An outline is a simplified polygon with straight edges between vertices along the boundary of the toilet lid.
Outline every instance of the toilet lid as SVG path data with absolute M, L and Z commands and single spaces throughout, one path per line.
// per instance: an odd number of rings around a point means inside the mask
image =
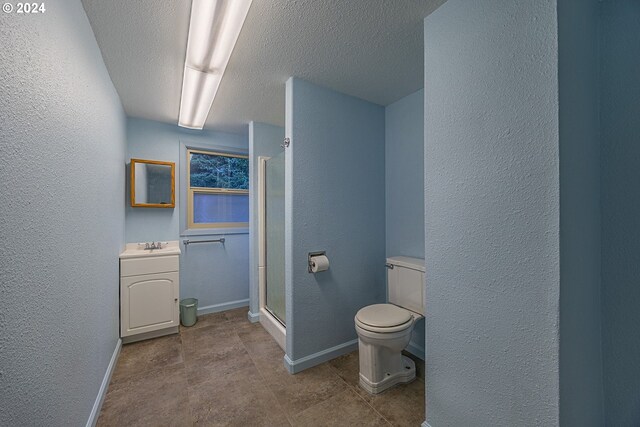
M 412 317 L 409 311 L 391 304 L 375 304 L 363 308 L 358 311 L 355 318 L 360 322 L 367 325 L 375 327 L 392 327 L 404 324 L 410 321 Z

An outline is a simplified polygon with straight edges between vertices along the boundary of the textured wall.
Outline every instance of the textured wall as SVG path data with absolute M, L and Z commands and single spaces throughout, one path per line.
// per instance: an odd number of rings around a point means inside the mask
M 118 97 L 109 78 L 83 8 L 79 1 L 48 2 L 46 13 L 37 15 L 0 14 L 0 27 L 0 181 L 3 187 L 0 193 L 0 269 L 2 277 L 0 311 L 0 426 L 34 425 L 77 426 L 86 423 L 118 339 L 118 256 L 124 242 L 125 118 Z
M 385 107 L 385 151 L 386 207 L 386 246 L 387 256 L 406 256 L 424 258 L 424 93 L 423 89 Z
M 424 259 L 424 90 L 420 90 L 385 107 L 385 166 L 386 222 L 386 256 L 406 256 Z M 409 349 L 424 360 L 424 341 L 425 333 L 424 320 L 415 325 Z
M 208 131 L 196 131 L 184 129 L 177 126 L 146 120 L 129 118 L 127 125 L 127 134 L 128 140 L 127 159 L 136 158 L 176 162 L 176 209 L 163 209 L 131 208 L 127 201 L 126 218 L 126 242 L 132 242 L 166 240 L 179 240 L 181 231 L 180 213 L 182 176 L 180 143 L 205 147 L 234 150 L 247 150 L 247 139 L 240 135 Z M 213 244 L 190 245 L 186 248 L 181 246 L 183 253 L 181 257 L 180 286 L 181 298 L 192 297 L 198 298 L 200 308 L 241 301 L 246 305 L 249 294 L 249 236 L 247 232 L 239 234 L 227 234 L 225 245 Z M 189 237 L 195 241 L 198 237 Z
M 311 84 L 292 77 L 287 82 L 286 134 L 291 138 L 291 145 L 286 151 L 285 233 L 287 312 L 287 354 L 293 361 L 355 339 L 354 317 L 359 308 L 385 300 L 385 250 L 384 113 L 383 107 Z M 325 250 L 331 264 L 330 270 L 314 275 L 307 272 L 307 252 Z
M 612 426 L 640 426 L 640 337 L 638 327 L 640 323 L 640 265 L 638 257 L 640 253 L 640 140 L 640 2 L 633 0 L 602 1 L 601 69 L 602 208 L 602 264 L 603 352 L 605 407 L 606 424 Z
M 559 201 L 557 46 L 556 1 L 473 2 L 462 0 L 450 0 L 425 19 L 425 218 L 427 305 L 427 421 L 434 426 L 517 426 L 558 424 Z
M 558 53 L 560 158 L 560 273 L 561 280 L 560 299 L 560 425 L 599 426 L 603 424 L 600 296 L 600 215 L 600 155 L 598 97 L 598 0 L 558 0 Z
M 254 122 L 250 122 L 249 129 L 250 185 L 250 269 L 250 309 L 251 313 L 257 315 L 259 311 L 259 272 L 258 268 L 259 262 L 259 241 L 258 231 L 259 211 L 261 208 L 258 203 L 258 174 L 259 170 L 258 157 L 263 156 L 270 157 L 278 154 L 283 150 L 280 146 L 284 138 L 284 128 L 277 126 Z

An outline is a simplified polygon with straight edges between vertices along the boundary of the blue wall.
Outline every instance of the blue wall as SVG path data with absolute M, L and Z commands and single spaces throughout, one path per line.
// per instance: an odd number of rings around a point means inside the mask
M 424 238 L 424 90 L 420 90 L 386 107 L 385 112 L 385 171 L 386 215 L 386 256 L 406 256 L 418 258 L 424 258 L 425 243 Z M 409 349 L 415 355 L 424 359 L 424 341 L 425 333 L 424 320 L 415 325 Z
M 125 128 L 125 117 L 80 1 L 48 2 L 46 13 L 31 16 L 2 13 L 0 17 L 0 122 L 0 180 L 3 186 L 0 196 L 0 269 L 2 273 L 0 313 L 0 425 L 86 425 L 118 341 L 119 287 L 118 255 L 124 244 Z
M 285 235 L 287 326 L 287 357 L 294 367 L 304 358 L 340 345 L 332 355 L 353 349 L 357 340 L 354 324 L 354 317 L 359 308 L 385 300 L 385 212 L 384 107 L 317 86 L 296 78 L 289 78 L 286 87 L 286 135 L 291 138 L 291 145 L 286 151 Z M 331 264 L 330 270 L 314 275 L 307 272 L 307 252 L 325 250 Z
M 604 387 L 606 424 L 613 426 L 636 426 L 640 424 L 640 299 L 640 201 L 640 2 L 632 0 L 602 1 L 601 66 L 601 130 L 602 152 L 602 288 Z
M 471 2 L 464 0 L 450 0 L 425 19 L 425 219 L 427 306 L 427 421 L 434 426 L 474 425 L 478 426 L 557 425 L 559 417 L 558 328 L 560 271 L 559 266 L 559 185 L 557 51 L 556 3 L 552 1 Z
M 184 227 L 184 209 L 179 207 L 185 204 L 181 188 L 184 172 L 181 163 L 181 144 L 221 149 L 246 153 L 248 148 L 247 138 L 241 135 L 209 131 L 196 131 L 184 129 L 177 126 L 147 120 L 130 118 L 127 123 L 127 134 L 128 140 L 127 159 L 134 158 L 168 161 L 176 163 L 176 209 L 131 208 L 127 201 L 126 220 L 126 242 L 132 242 L 166 240 L 178 240 Z M 180 279 L 180 290 L 181 298 L 194 297 L 199 299 L 200 312 L 218 311 L 248 304 L 249 292 L 249 239 L 248 230 L 232 234 L 232 230 L 223 230 L 227 240 L 224 245 L 213 243 L 182 247 Z M 189 239 L 198 240 L 191 232 Z
M 560 361 L 560 425 L 603 426 L 602 364 L 601 347 L 600 284 L 601 271 L 600 254 L 600 152 L 598 98 L 598 40 L 599 0 L 559 0 L 558 5 L 558 45 L 560 161 Z
M 127 163 L 133 158 L 168 161 L 176 163 L 176 209 L 168 209 L 132 208 L 129 203 L 129 189 L 127 188 L 126 233 L 127 242 L 138 242 L 154 240 L 176 240 L 181 233 L 180 214 L 180 186 L 182 174 L 180 162 L 180 143 L 200 145 L 232 150 L 237 149 L 246 151 L 248 147 L 247 137 L 240 135 L 210 131 L 200 131 L 181 128 L 177 126 L 143 119 L 128 118 L 127 125 L 128 144 L 127 149 Z
M 256 321 L 259 313 L 259 243 L 258 226 L 259 212 L 261 208 L 258 201 L 258 157 L 262 156 L 269 157 L 275 156 L 284 150 L 280 147 L 284 138 L 284 128 L 277 126 L 255 122 L 251 122 L 249 126 L 250 188 L 250 263 L 250 309 L 252 320 Z
M 418 258 L 424 258 L 424 95 L 424 90 L 420 90 L 386 107 L 385 112 L 385 151 L 386 207 L 386 248 L 387 256 L 406 256 Z

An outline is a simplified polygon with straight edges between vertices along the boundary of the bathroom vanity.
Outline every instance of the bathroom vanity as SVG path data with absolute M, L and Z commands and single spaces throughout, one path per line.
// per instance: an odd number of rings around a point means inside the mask
M 178 241 L 150 243 L 129 243 L 120 255 L 120 334 L 124 343 L 137 341 L 178 332 L 179 324 L 179 257 L 181 253 Z

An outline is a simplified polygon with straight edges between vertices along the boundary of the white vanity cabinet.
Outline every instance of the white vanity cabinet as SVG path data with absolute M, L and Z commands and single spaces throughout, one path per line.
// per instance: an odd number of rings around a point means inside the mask
M 162 249 L 144 250 L 144 245 L 132 244 L 127 244 L 127 248 L 120 256 L 120 326 L 123 342 L 131 342 L 178 332 L 179 322 L 179 257 L 180 251 L 177 242 L 168 242 Z

